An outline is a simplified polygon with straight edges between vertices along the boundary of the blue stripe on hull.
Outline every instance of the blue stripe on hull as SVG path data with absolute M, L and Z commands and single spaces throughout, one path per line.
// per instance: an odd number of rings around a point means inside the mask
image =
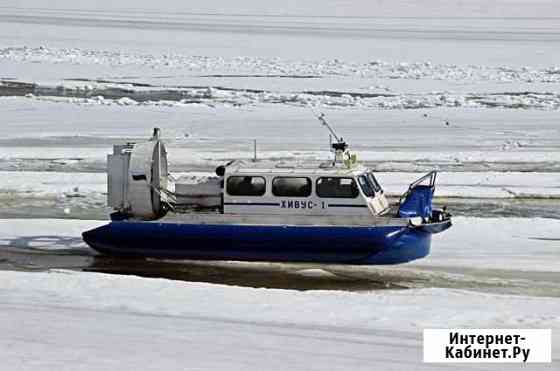
M 429 254 L 431 234 L 400 226 L 368 227 L 267 226 L 249 225 L 210 225 L 120 221 L 115 221 L 108 224 L 83 233 L 84 240 L 92 247 L 100 252 L 108 254 L 166 258 L 222 260 L 310 262 L 363 264 L 393 264 L 405 262 L 423 257 Z

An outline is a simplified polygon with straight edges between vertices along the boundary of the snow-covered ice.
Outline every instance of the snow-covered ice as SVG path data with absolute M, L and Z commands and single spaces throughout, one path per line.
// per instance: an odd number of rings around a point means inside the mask
M 0 272 L 0 291 L 2 298 L 0 320 L 2 331 L 0 351 L 5 367 L 15 370 L 40 369 L 73 369 L 104 370 L 123 366 L 140 369 L 242 369 L 251 370 L 274 369 L 370 369 L 374 365 L 386 370 L 431 369 L 431 365 L 421 363 L 421 332 L 422 328 L 501 327 L 553 328 L 553 355 L 557 354 L 560 302 L 557 298 L 544 298 L 495 295 L 445 289 L 428 289 L 363 293 L 301 292 L 230 287 L 195 283 L 55 271 L 46 273 Z M 554 369 L 556 361 L 551 365 L 532 365 L 531 369 Z M 465 366 L 457 366 L 453 369 L 472 369 Z M 491 369 L 480 366 L 476 369 Z
M 321 160 L 328 156 L 328 134 L 318 124 L 308 108 L 267 105 L 251 109 L 230 107 L 214 108 L 207 107 L 79 106 L 17 98 L 0 99 L 0 111 L 4 118 L 4 139 L 0 139 L 0 169 L 5 170 L 59 170 L 63 169 L 104 171 L 106 154 L 111 152 L 112 144 L 146 139 L 154 126 L 160 127 L 169 147 L 171 166 L 202 166 L 210 170 L 223 160 L 252 157 L 252 140 L 257 139 L 259 159 L 301 159 Z M 557 171 L 560 167 L 560 129 L 555 111 L 498 109 L 483 111 L 463 109 L 449 109 L 381 111 L 355 110 L 325 110 L 329 120 L 350 144 L 361 160 L 374 163 L 375 170 L 424 171 L 431 169 L 458 171 Z

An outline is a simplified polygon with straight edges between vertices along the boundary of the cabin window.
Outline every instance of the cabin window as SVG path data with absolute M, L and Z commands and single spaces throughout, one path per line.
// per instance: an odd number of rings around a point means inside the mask
M 368 178 L 373 187 L 375 192 L 381 192 L 382 190 L 382 189 L 378 182 L 373 174 L 373 173 L 370 172 L 366 175 L 368 175 Z
M 309 197 L 311 193 L 312 184 L 311 179 L 304 177 L 274 177 L 272 184 L 272 191 L 273 195 L 281 197 Z
M 356 183 L 353 178 L 329 177 L 322 177 L 317 180 L 316 187 L 316 192 L 319 197 L 326 198 L 356 198 L 359 194 L 359 192 Z
M 358 182 L 362 191 L 366 197 L 373 197 L 375 196 L 375 192 L 373 186 L 370 182 L 367 176 L 363 175 L 362 175 L 358 177 Z
M 265 194 L 266 190 L 266 183 L 264 178 L 259 176 L 230 176 L 227 180 L 227 194 L 234 196 L 261 196 Z

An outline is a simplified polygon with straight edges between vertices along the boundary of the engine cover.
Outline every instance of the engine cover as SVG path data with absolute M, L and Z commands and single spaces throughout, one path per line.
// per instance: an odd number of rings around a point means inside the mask
M 167 154 L 164 143 L 155 135 L 150 141 L 142 143 L 115 146 L 113 154 L 108 156 L 108 202 L 116 211 L 129 217 L 147 220 L 153 220 L 162 217 L 167 211 L 165 190 L 167 189 L 168 177 Z

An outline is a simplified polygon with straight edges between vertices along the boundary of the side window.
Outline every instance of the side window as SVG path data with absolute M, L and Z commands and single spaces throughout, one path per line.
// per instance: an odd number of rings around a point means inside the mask
M 317 180 L 316 187 L 316 192 L 319 197 L 326 198 L 356 198 L 359 194 L 359 192 L 355 181 L 351 178 L 329 177 L 322 177 Z
M 226 190 L 229 195 L 236 196 L 261 196 L 265 194 L 266 190 L 266 183 L 264 177 L 254 176 L 230 176 L 227 180 Z
M 311 194 L 312 183 L 310 179 L 305 177 L 275 177 L 272 182 L 272 191 L 273 195 L 281 197 L 309 197 Z

